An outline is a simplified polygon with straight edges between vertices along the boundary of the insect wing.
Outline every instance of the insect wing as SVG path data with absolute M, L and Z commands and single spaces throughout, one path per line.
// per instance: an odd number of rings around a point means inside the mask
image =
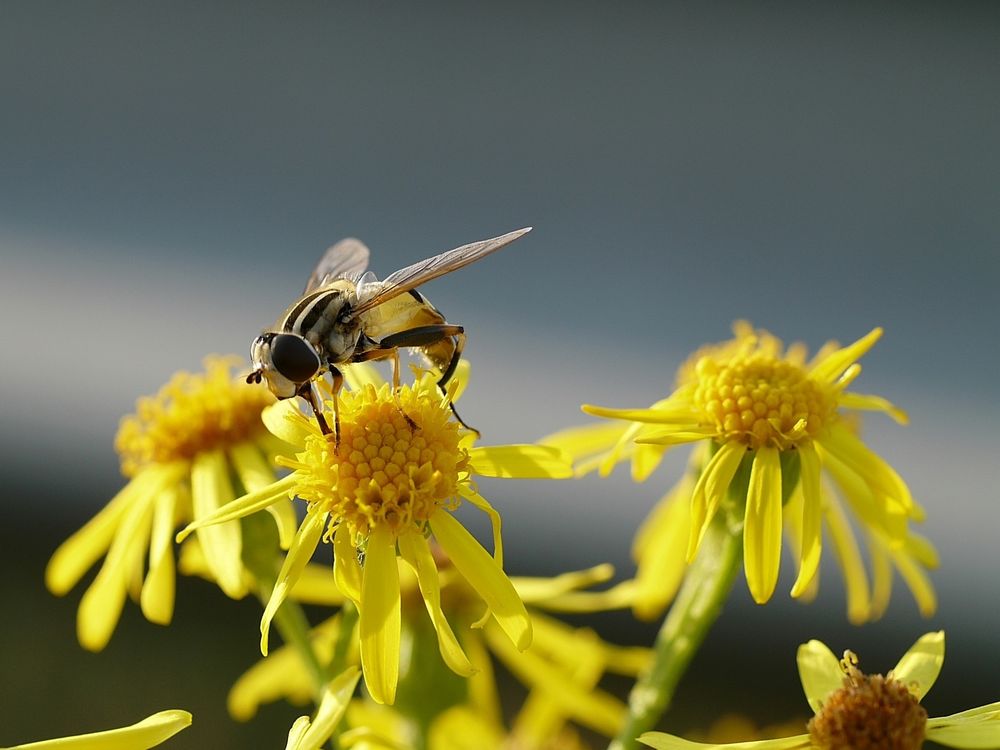
M 496 237 L 468 244 L 426 259 L 394 273 L 380 282 L 362 286 L 359 290 L 359 303 L 352 309 L 352 317 L 440 276 L 447 274 L 474 262 L 506 246 L 530 231 L 532 227 L 528 227 Z
M 332 246 L 326 251 L 310 276 L 303 293 L 309 292 L 336 278 L 356 278 L 365 272 L 368 265 L 370 253 L 366 245 L 354 238 L 346 238 Z

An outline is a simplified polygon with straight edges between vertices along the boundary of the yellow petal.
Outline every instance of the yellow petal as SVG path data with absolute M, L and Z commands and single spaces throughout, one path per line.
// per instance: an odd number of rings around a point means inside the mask
M 315 692 L 314 678 L 298 649 L 293 645 L 287 644 L 275 650 L 249 668 L 234 682 L 227 697 L 227 708 L 232 718 L 238 721 L 245 722 L 253 718 L 261 705 L 272 703 L 283 699 L 294 705 L 304 705 L 312 702 Z M 333 649 L 333 644 L 339 634 L 340 618 L 339 614 L 321 623 L 310 631 L 309 638 L 319 660 L 324 663 L 329 659 Z
M 983 750 L 990 750 L 1000 747 L 1000 702 L 998 702 L 949 716 L 930 719 L 927 725 L 927 740 L 950 747 Z
M 786 502 L 783 511 L 783 529 L 791 551 L 792 556 L 799 564 L 799 576 L 801 573 L 801 564 L 803 544 L 802 537 L 803 494 L 800 483 Z M 814 573 L 811 579 L 798 590 L 795 597 L 802 602 L 807 603 L 814 601 L 818 593 L 820 577 Z
M 328 564 L 309 563 L 303 569 L 290 594 L 290 598 L 301 603 L 338 606 L 345 602 L 345 596 L 337 586 L 332 567 Z
M 872 488 L 892 502 L 899 503 L 911 518 L 921 522 L 925 514 L 914 501 L 907 485 L 893 468 L 864 444 L 861 440 L 842 424 L 835 424 L 823 440 L 823 447 L 849 468 L 863 478 Z
M 491 627 L 486 630 L 487 638 L 493 651 L 503 664 L 522 682 L 544 693 L 549 702 L 562 713 L 608 736 L 612 736 L 617 732 L 625 718 L 625 706 L 608 694 L 582 686 L 569 679 L 565 669 L 558 668 L 540 657 L 534 649 L 521 653 L 515 650 L 506 639 L 498 636 L 495 629 Z
M 438 750 L 501 750 L 504 745 L 504 733 L 501 725 L 489 721 L 470 708 L 462 705 L 449 708 L 434 719 L 428 734 L 428 747 Z
M 219 587 L 230 597 L 238 599 L 246 594 L 242 565 L 242 538 L 240 526 L 236 521 L 199 528 L 197 533 L 208 565 Z M 223 452 L 218 450 L 200 453 L 193 460 L 191 477 L 192 505 L 195 522 L 202 521 L 233 501 L 234 494 L 229 475 L 229 465 Z
M 307 514 L 283 562 L 261 620 L 261 653 L 266 656 L 268 652 L 268 641 L 270 624 L 278 609 L 295 585 L 302 571 L 313 555 L 325 528 L 328 514 L 320 511 L 315 511 Z
M 735 743 L 713 744 L 698 743 L 686 740 L 662 732 L 646 732 L 639 737 L 638 741 L 657 750 L 797 750 L 812 747 L 808 735 L 802 735 L 783 738 Z
M 286 744 L 286 750 L 297 750 L 304 736 L 310 725 L 310 721 L 309 716 L 299 716 L 294 722 L 289 731 Z
M 925 617 L 931 617 L 937 611 L 937 598 L 932 584 L 923 569 L 919 567 L 911 556 L 900 550 L 890 548 L 889 553 L 893 561 L 917 602 L 921 615 Z
M 46 586 L 54 595 L 61 596 L 70 590 L 86 572 L 107 550 L 128 508 L 140 496 L 154 494 L 162 487 L 177 481 L 187 468 L 185 464 L 174 464 L 163 467 L 154 467 L 141 472 L 120 490 L 104 508 L 81 528 L 60 545 L 48 563 L 45 573 Z
M 106 646 L 120 617 L 126 595 L 128 567 L 136 558 L 140 559 L 149 539 L 155 496 L 145 494 L 133 500 L 116 532 L 103 565 L 91 585 L 83 595 L 77 614 L 77 635 L 82 647 L 92 651 L 100 651 Z
M 847 614 L 849 622 L 853 624 L 861 624 L 869 619 L 871 610 L 871 600 L 867 576 L 854 534 L 840 504 L 832 494 L 824 494 L 824 512 L 832 543 L 843 573 L 847 598 Z
M 642 440 L 636 440 L 636 444 L 633 452 L 631 466 L 631 475 L 634 482 L 644 482 L 661 463 L 667 449 L 667 445 L 654 445 L 642 444 Z
M 296 744 L 288 746 L 296 750 L 318 750 L 330 739 L 345 713 L 358 681 L 360 674 L 356 667 L 350 667 L 332 680 L 325 690 L 315 717 L 298 739 Z
M 390 704 L 394 702 L 398 679 L 401 617 L 400 592 L 395 547 L 391 532 L 387 527 L 379 525 L 369 535 L 362 580 L 359 626 L 359 632 L 362 666 L 368 691 L 377 703 Z
M 889 554 L 887 548 L 873 532 L 868 534 L 869 543 L 868 547 L 872 574 L 872 593 L 870 615 L 870 620 L 877 620 L 881 618 L 887 609 L 891 597 L 893 573 Z
M 145 750 L 160 744 L 191 724 L 192 717 L 189 712 L 181 710 L 167 710 L 156 713 L 133 725 L 118 729 L 24 744 L 8 748 L 6 750 Z
M 295 446 L 300 446 L 304 445 L 306 437 L 314 432 L 309 420 L 305 418 L 299 409 L 295 398 L 278 401 L 264 409 L 261 414 L 261 418 L 269 432 L 289 444 Z
M 474 447 L 469 450 L 469 467 L 472 472 L 481 476 L 511 478 L 571 478 L 573 474 L 569 459 L 558 449 L 541 445 L 508 445 L 504 446 Z
M 539 444 L 550 446 L 563 451 L 575 461 L 609 449 L 614 445 L 626 428 L 622 424 L 601 422 L 584 426 L 568 428 L 546 436 L 538 440 Z
M 715 434 L 716 430 L 712 428 L 697 429 L 690 426 L 685 429 L 679 429 L 651 432 L 646 433 L 641 437 L 637 437 L 635 442 L 639 444 L 646 444 L 666 446 L 678 445 L 705 440 Z
M 173 535 L 175 511 L 179 493 L 176 485 L 163 489 L 156 500 L 151 532 L 149 555 L 149 570 L 142 588 L 140 603 L 143 613 L 149 621 L 167 626 L 172 618 L 175 596 L 175 569 L 173 551 Z
M 662 406 L 658 408 L 636 409 L 617 409 L 585 404 L 581 407 L 584 412 L 591 415 L 606 418 L 653 424 L 671 424 L 688 425 L 697 423 L 699 415 L 686 405 Z
M 463 644 L 471 662 L 477 671 L 467 682 L 468 688 L 468 702 L 478 715 L 495 725 L 501 725 L 502 712 L 492 660 L 483 638 L 481 630 L 466 630 L 463 634 Z
M 852 393 L 842 393 L 837 399 L 840 407 L 857 410 L 880 411 L 889 415 L 898 423 L 904 425 L 909 424 L 909 418 L 907 413 L 881 396 Z
M 483 548 L 475 538 L 448 512 L 440 510 L 431 515 L 429 522 L 432 532 L 459 572 L 486 603 L 500 626 L 520 651 L 529 647 L 531 642 L 531 623 L 523 604 L 510 581 L 496 562 Z
M 614 567 L 606 563 L 585 570 L 568 572 L 550 578 L 538 577 L 510 577 L 511 583 L 524 603 L 543 603 L 546 599 L 589 587 L 610 580 L 614 574 Z
M 436 565 L 426 540 L 420 533 L 410 533 L 399 536 L 398 543 L 400 552 L 405 560 L 415 571 L 423 600 L 436 632 L 441 655 L 448 667 L 457 674 L 467 678 L 476 672 L 454 634 L 441 607 L 441 593 Z
M 829 695 L 843 686 L 844 676 L 839 660 L 825 644 L 815 639 L 799 646 L 797 653 L 797 660 L 799 675 L 806 698 L 812 710 L 818 712 Z
M 265 458 L 260 447 L 249 441 L 232 446 L 229 450 L 229 456 L 244 489 L 248 493 L 259 492 L 276 481 L 275 469 Z M 287 550 L 297 528 L 297 519 L 291 502 L 285 497 L 274 504 L 266 507 L 276 522 L 279 534 L 279 541 L 281 548 Z
M 351 537 L 351 533 L 346 524 L 341 523 L 336 528 L 334 535 L 334 569 L 335 581 L 339 590 L 357 606 L 361 600 L 362 578 L 362 570 L 358 561 L 356 548 Z
M 689 563 L 694 560 L 705 533 L 727 492 L 730 484 L 746 453 L 746 448 L 741 444 L 734 442 L 726 442 L 721 445 L 718 450 L 709 460 L 703 469 L 695 486 L 691 499 L 691 511 L 690 534 L 686 558 Z
M 881 328 L 875 328 L 870 333 L 848 346 L 835 350 L 816 363 L 808 374 L 810 378 L 829 384 L 834 382 L 848 366 L 854 363 L 870 350 L 884 332 Z
M 777 583 L 780 561 L 782 521 L 782 490 L 780 460 L 778 450 L 771 447 L 761 447 L 757 452 L 752 465 L 747 496 L 744 531 L 744 564 L 747 583 L 754 600 L 759 604 L 767 602 L 771 596 Z
M 637 565 L 635 599 L 632 607 L 637 617 L 644 620 L 651 620 L 660 614 L 669 602 L 674 598 L 687 570 L 685 549 L 691 534 L 691 512 L 690 491 L 679 493 L 673 490 L 660 502 L 643 533 L 648 535 L 641 546 L 635 544 Z M 689 480 L 683 480 L 679 486 L 685 489 L 691 485 Z
M 459 492 L 461 496 L 486 514 L 490 518 L 494 550 L 493 556 L 498 566 L 503 568 L 502 522 L 501 517 L 488 501 L 468 486 L 460 485 Z
M 285 477 L 258 491 L 249 493 L 217 509 L 213 512 L 198 518 L 177 534 L 176 539 L 178 543 L 183 542 L 188 535 L 203 528 L 236 520 L 264 509 L 280 500 L 294 490 L 296 479 L 294 474 Z
M 800 479 L 802 491 L 802 517 L 799 573 L 791 591 L 791 597 L 799 597 L 807 590 L 816 574 L 820 563 L 822 539 L 822 503 L 820 491 L 820 459 L 814 447 L 809 443 L 804 443 L 799 447 L 800 465 Z
M 944 660 L 945 636 L 943 630 L 925 634 L 906 652 L 892 671 L 892 677 L 906 685 L 919 701 L 932 687 L 940 672 Z
M 451 401 L 456 403 L 460 400 L 466 389 L 470 380 L 471 372 L 471 364 L 468 360 L 462 359 L 459 362 L 449 384 L 449 388 L 454 384 L 454 391 L 451 396 Z

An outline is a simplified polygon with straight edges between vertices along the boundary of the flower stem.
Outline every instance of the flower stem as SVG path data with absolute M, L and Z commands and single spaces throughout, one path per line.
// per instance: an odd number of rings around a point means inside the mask
M 678 683 L 720 612 L 734 581 L 742 559 L 742 530 L 738 524 L 728 524 L 721 511 L 707 531 L 697 557 L 688 570 L 682 587 L 659 631 L 654 648 L 654 659 L 648 670 L 639 677 L 629 696 L 629 713 L 624 727 L 608 750 L 635 750 L 640 747 L 637 741 L 639 735 L 654 728 L 671 701 Z

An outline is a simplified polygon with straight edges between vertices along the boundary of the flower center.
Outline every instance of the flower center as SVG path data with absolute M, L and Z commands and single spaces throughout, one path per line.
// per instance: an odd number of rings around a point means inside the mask
M 460 445 L 459 424 L 451 418 L 449 407 L 433 387 L 419 383 L 413 387 L 405 386 L 398 390 L 398 403 L 389 384 L 376 388 L 370 384 L 359 390 L 340 394 L 341 445 L 335 452 L 332 438 L 315 432 L 306 438 L 304 452 L 297 454 L 295 461 L 280 461 L 297 471 L 298 496 L 312 503 L 321 503 L 336 522 L 346 522 L 354 534 L 367 536 L 375 525 L 386 525 L 397 535 L 414 526 L 420 527 L 441 506 L 457 506 L 460 473 L 466 470 L 469 455 Z
M 708 354 L 700 358 L 695 367 L 696 376 L 693 385 L 693 402 L 708 419 L 714 422 L 721 440 L 739 440 L 755 448 L 770 444 L 784 450 L 802 439 L 815 438 L 836 411 L 836 401 L 797 364 L 759 351 L 721 361 Z
M 856 667 L 857 657 L 848 651 L 842 664 L 846 674 L 843 687 L 831 694 L 808 726 L 812 745 L 821 750 L 918 750 L 922 747 L 926 732 L 927 714 L 914 695 L 899 681 L 879 675 L 866 676 Z
M 264 408 L 275 401 L 266 387 L 247 385 L 241 378 L 232 378 L 230 369 L 241 364 L 240 358 L 216 357 L 205 358 L 204 373 L 178 373 L 154 396 L 140 398 L 136 404 L 136 412 L 122 419 L 115 440 L 123 475 L 133 476 L 147 464 L 191 459 L 198 453 L 230 446 L 267 433 L 260 416 Z

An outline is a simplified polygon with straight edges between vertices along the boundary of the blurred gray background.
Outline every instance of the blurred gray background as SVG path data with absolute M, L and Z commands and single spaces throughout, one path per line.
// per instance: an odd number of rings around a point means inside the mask
M 322 249 L 348 234 L 367 241 L 379 275 L 458 244 L 533 224 L 535 232 L 505 251 L 423 289 L 450 318 L 467 326 L 474 377 L 462 410 L 490 443 L 527 441 L 583 420 L 578 404 L 644 405 L 665 394 L 684 355 L 703 342 L 725 339 L 734 318 L 747 318 L 790 341 L 852 340 L 878 324 L 887 328 L 855 388 L 884 395 L 910 410 L 912 425 L 903 429 L 878 416 L 865 422 L 869 443 L 897 467 L 928 510 L 927 532 L 941 550 L 940 613 L 925 623 L 901 583 L 884 620 L 860 629 L 846 625 L 840 575 L 828 549 L 820 598 L 808 608 L 789 601 L 790 564 L 770 605 L 756 608 L 741 583 L 678 696 L 670 727 L 683 731 L 732 709 L 765 722 L 807 712 L 794 672 L 794 646 L 812 636 L 861 653 L 864 668 L 887 669 L 922 631 L 947 628 L 949 659 L 927 708 L 938 715 L 1000 699 L 998 503 L 997 292 L 1000 279 L 1000 7 L 990 3 L 811 4 L 541 3 L 60 3 L 36 0 L 0 6 L 0 312 L 6 324 L 0 361 L 3 522 L 0 526 L 0 742 L 13 743 L 128 723 L 163 707 L 190 707 L 197 722 L 172 747 L 279 747 L 296 710 L 278 705 L 250 725 L 235 725 L 224 714 L 224 690 L 255 657 L 258 607 L 229 603 L 204 583 L 183 583 L 175 623 L 168 631 L 143 622 L 132 606 L 106 653 L 87 655 L 74 642 L 75 609 L 82 588 L 60 601 L 43 592 L 43 562 L 59 542 L 92 515 L 121 484 L 112 442 L 119 418 L 177 369 L 197 367 L 206 352 L 238 352 L 297 295 Z M 564 483 L 483 483 L 503 517 L 511 573 L 550 572 L 611 560 L 627 575 L 630 534 L 682 465 L 682 452 L 643 486 L 621 476 Z M 655 632 L 623 615 L 594 620 L 607 638 L 639 644 Z

